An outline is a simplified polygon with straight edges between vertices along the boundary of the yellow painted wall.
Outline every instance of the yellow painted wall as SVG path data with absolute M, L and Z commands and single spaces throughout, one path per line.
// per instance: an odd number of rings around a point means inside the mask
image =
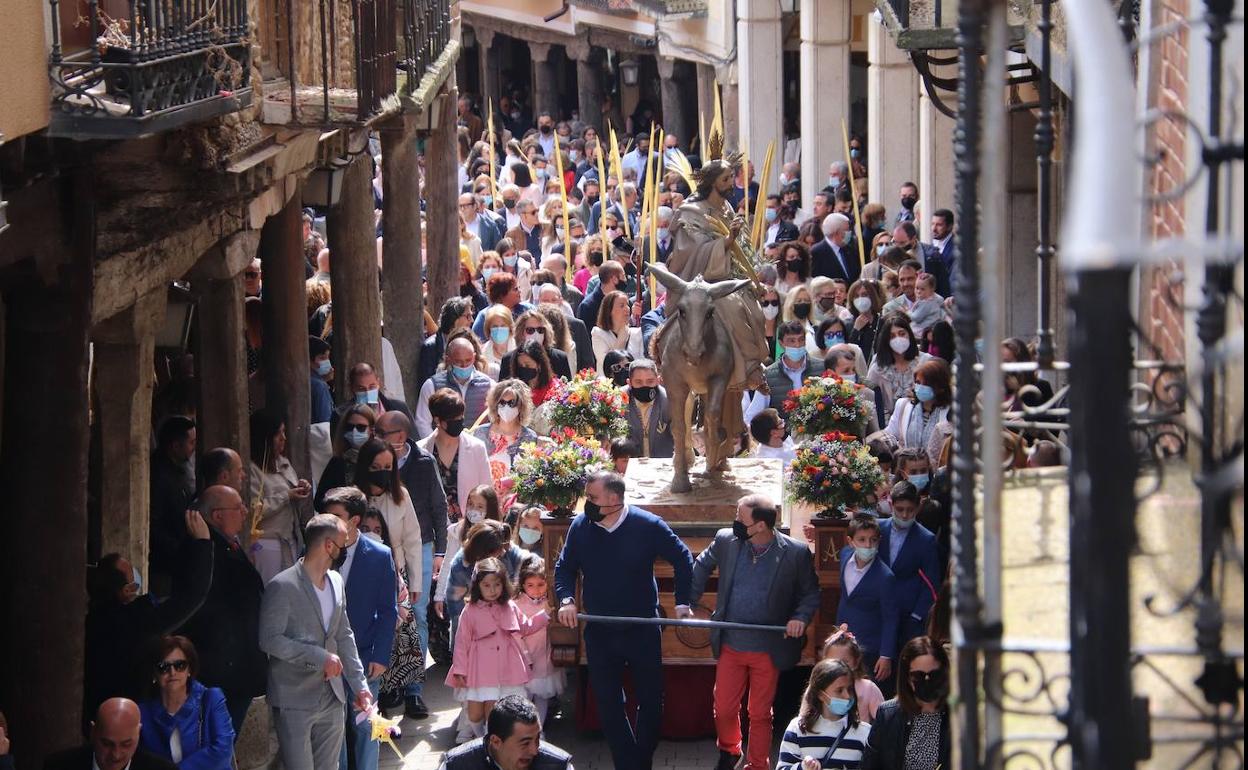
M 0 111 L 0 131 L 7 140 L 40 130 L 48 125 L 50 92 L 48 77 L 44 19 L 45 3 L 41 0 L 0 0 L 0 18 L 5 20 L 0 26 L 0 95 L 5 105 Z

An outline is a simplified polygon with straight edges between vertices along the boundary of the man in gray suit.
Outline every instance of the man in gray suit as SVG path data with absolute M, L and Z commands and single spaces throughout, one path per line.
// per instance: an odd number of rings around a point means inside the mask
M 742 755 L 742 735 L 740 721 L 741 701 L 748 685 L 749 742 L 746 769 L 767 768 L 772 734 L 772 706 L 780 672 L 796 666 L 805 642 L 805 632 L 820 602 L 820 592 L 810 549 L 804 544 L 776 531 L 777 505 L 765 495 L 747 495 L 739 501 L 732 528 L 718 531 L 711 545 L 695 559 L 691 602 L 696 606 L 712 573 L 719 569 L 718 590 L 712 620 L 787 627 L 783 635 L 773 631 L 712 630 L 711 644 L 717 663 L 714 691 L 714 715 L 720 752 L 717 770 L 736 767 Z
M 643 358 L 631 362 L 629 366 L 628 384 L 626 391 L 629 395 L 627 418 L 629 426 L 629 440 L 635 447 L 640 457 L 669 458 L 673 456 L 674 446 L 671 430 L 670 406 L 665 389 L 660 385 L 656 367 L 653 361 Z
M 261 607 L 259 635 L 260 648 L 269 656 L 268 700 L 273 710 L 283 765 L 294 770 L 331 770 L 338 766 L 344 731 L 343 710 L 348 698 L 343 679 L 352 688 L 356 709 L 366 712 L 373 704 L 345 609 L 344 581 L 331 567 L 342 562 L 346 554 L 347 527 L 341 519 L 328 513 L 314 516 L 305 527 L 306 555 L 293 566 L 279 573 L 266 585 Z

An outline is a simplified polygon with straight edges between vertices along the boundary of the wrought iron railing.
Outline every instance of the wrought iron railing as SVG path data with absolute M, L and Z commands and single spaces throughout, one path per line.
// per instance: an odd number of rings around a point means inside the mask
M 48 0 L 51 22 L 50 77 L 53 85 L 50 134 L 110 138 L 148 134 L 237 110 L 250 100 L 250 56 L 247 0 L 76 0 L 74 4 Z
M 425 72 L 432 68 L 444 52 L 451 37 L 452 29 L 449 0 L 400 0 L 402 8 L 402 33 L 407 54 L 399 64 L 406 74 L 404 91 L 409 94 L 416 89 Z

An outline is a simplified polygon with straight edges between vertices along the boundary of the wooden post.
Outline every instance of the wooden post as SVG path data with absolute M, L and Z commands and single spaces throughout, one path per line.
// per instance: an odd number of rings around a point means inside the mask
M 200 452 L 225 446 L 237 451 L 246 465 L 250 455 L 248 379 L 245 349 L 241 341 L 245 333 L 243 272 L 259 251 L 260 231 L 245 231 L 230 238 L 201 258 L 192 271 L 191 284 L 197 299 L 198 334 L 196 343 L 200 365 L 197 372 L 200 394 L 197 419 Z M 266 285 L 271 280 L 267 272 L 278 261 L 275 257 L 264 263 Z M 251 491 L 245 486 L 241 493 L 246 499 Z M 266 287 L 266 301 L 272 296 Z
M 437 128 L 428 134 L 426 146 L 426 180 L 427 264 L 429 305 L 434 316 L 446 300 L 459 294 L 459 223 L 457 207 L 458 183 L 455 111 L 458 90 L 448 85 L 440 97 L 441 103 L 429 106 L 431 110 L 438 110 Z
M 101 536 L 100 554 L 119 552 L 144 575 L 148 574 L 151 447 L 154 343 L 155 330 L 163 320 L 166 304 L 166 289 L 162 289 L 145 296 L 121 313 L 97 325 L 92 332 L 96 415 L 101 436 L 100 493 Z
M 327 220 L 333 300 L 333 360 L 336 371 L 335 386 L 339 399 L 350 397 L 347 373 L 351 366 L 361 362 L 369 362 L 379 373 L 382 369 L 380 334 L 381 315 L 370 158 L 361 156 L 354 159 L 346 169 L 339 203 L 330 209 Z M 306 349 L 306 322 L 303 342 Z M 306 350 L 301 354 L 307 358 Z
M 302 230 L 301 196 L 297 188 L 285 206 L 266 220 L 262 228 L 259 248 L 264 272 L 263 332 L 262 362 L 267 408 L 285 416 L 288 442 L 288 457 L 300 478 L 309 478 L 311 474 L 308 433 L 310 424 L 310 375 Z
M 403 379 L 408 404 L 414 413 L 417 400 L 421 345 L 424 338 L 422 272 L 420 197 L 411 191 L 411 184 L 420 176 L 412 116 L 404 114 L 394 128 L 381 130 L 383 166 L 383 217 L 384 237 L 383 306 L 385 335 L 393 345 Z
M 9 734 L 19 739 L 23 767 L 40 767 L 46 754 L 80 743 L 85 631 L 88 452 L 88 349 L 96 234 L 93 174 L 88 160 L 68 170 L 62 191 L 64 220 L 53 209 L 39 226 L 52 239 L 65 238 L 52 247 L 61 264 L 42 264 L 39 275 L 6 285 L 4 432 L 0 445 L 0 485 L 5 490 L 4 511 L 6 534 L 0 542 L 0 629 L 0 702 L 17 706 L 8 712 Z M 37 601 L 29 592 L 37 586 Z

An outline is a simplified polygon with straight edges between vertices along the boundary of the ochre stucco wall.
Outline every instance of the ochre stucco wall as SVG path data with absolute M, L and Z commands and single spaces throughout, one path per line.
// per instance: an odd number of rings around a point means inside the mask
M 4 18 L 4 24 L 0 24 L 0 92 L 4 99 L 4 105 L 0 112 L 0 131 L 8 141 L 21 135 L 37 131 L 47 126 L 49 117 L 49 88 L 45 34 L 45 3 L 41 0 L 0 0 L 0 18 Z

